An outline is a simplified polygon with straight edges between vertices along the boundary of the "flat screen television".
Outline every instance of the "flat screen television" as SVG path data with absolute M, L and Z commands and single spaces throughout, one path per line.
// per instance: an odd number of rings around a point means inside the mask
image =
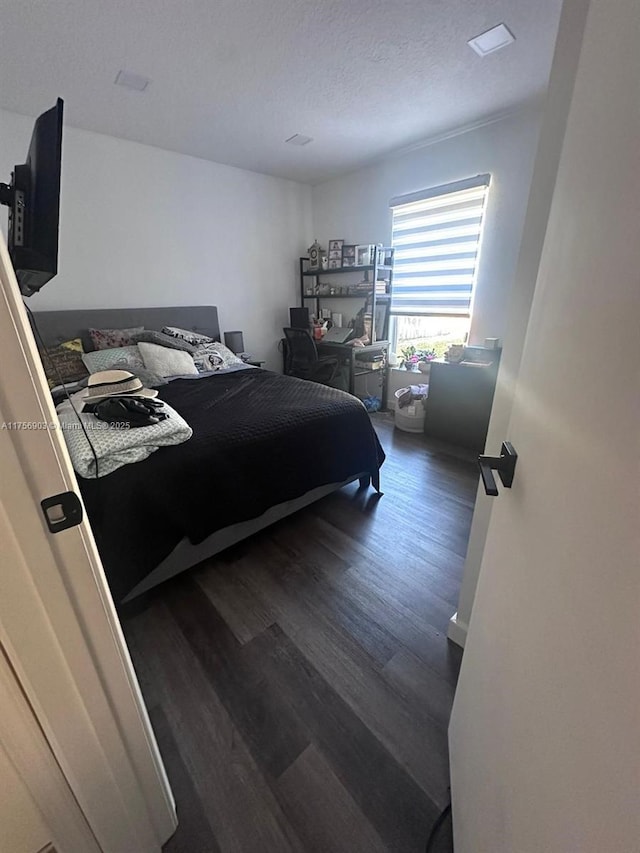
M 0 203 L 9 206 L 8 249 L 22 294 L 28 297 L 40 290 L 57 272 L 63 112 L 63 101 L 59 98 L 55 106 L 38 117 L 35 123 L 25 164 L 14 165 L 10 184 L 0 184 Z

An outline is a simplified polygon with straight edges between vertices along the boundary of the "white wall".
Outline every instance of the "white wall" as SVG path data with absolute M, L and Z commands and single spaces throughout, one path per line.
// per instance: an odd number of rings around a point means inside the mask
M 92 307 L 152 306 L 214 304 L 219 308 L 221 330 L 243 329 L 246 349 L 267 358 L 267 367 L 281 369 L 281 358 L 275 349 L 288 318 L 288 306 L 298 304 L 297 259 L 310 243 L 310 187 L 74 128 L 64 127 L 59 275 L 29 302 L 34 310 Z M 0 180 L 7 181 L 13 164 L 24 161 L 33 123 L 33 119 L 0 110 Z M 6 210 L 0 213 L 2 227 L 6 234 Z
M 487 171 L 493 175 L 471 331 L 471 342 L 482 342 L 485 336 L 506 337 L 508 296 L 512 285 L 538 133 L 539 117 L 534 109 L 389 158 L 314 188 L 94 133 L 64 127 L 59 275 L 30 301 L 35 310 L 74 308 L 213 303 L 219 306 L 221 329 L 244 329 L 246 348 L 267 358 L 269 367 L 280 369 L 281 360 L 275 348 L 291 305 L 298 304 L 297 258 L 314 238 L 342 237 L 353 242 L 389 242 L 390 231 L 389 199 L 393 196 Z M 24 159 L 33 119 L 0 110 L 0 179 L 7 180 L 12 165 Z M 6 215 L 0 212 L 0 225 L 6 233 Z M 335 308 L 346 310 L 350 303 L 340 302 Z
M 483 343 L 485 337 L 505 337 L 507 326 L 507 306 L 512 287 L 522 232 L 539 129 L 538 110 L 530 109 L 488 125 L 390 157 L 349 175 L 331 180 L 313 188 L 313 232 L 324 246 L 329 238 L 343 238 L 350 243 L 390 242 L 391 218 L 388 204 L 391 197 L 487 172 L 492 175 L 470 337 L 472 343 Z

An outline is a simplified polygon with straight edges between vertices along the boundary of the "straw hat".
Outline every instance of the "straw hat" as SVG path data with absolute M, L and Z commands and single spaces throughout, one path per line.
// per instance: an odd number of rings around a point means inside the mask
M 155 398 L 158 394 L 157 390 L 145 388 L 140 379 L 127 370 L 107 370 L 94 373 L 89 377 L 87 386 L 79 395 L 84 404 L 93 403 L 111 397 L 118 397 L 123 396 L 139 398 Z

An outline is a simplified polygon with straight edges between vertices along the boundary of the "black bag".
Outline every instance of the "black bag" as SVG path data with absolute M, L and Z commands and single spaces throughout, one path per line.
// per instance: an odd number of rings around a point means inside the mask
M 164 405 L 159 401 L 154 399 L 118 396 L 114 396 L 100 401 L 89 407 L 85 404 L 84 411 L 90 411 L 99 419 L 109 423 L 128 424 L 129 428 L 134 428 L 154 425 L 167 418 L 169 414 L 157 410 Z

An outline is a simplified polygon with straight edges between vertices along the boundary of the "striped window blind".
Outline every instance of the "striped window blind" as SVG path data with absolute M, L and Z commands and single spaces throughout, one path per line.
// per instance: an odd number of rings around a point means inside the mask
M 469 317 L 470 313 L 486 202 L 491 175 L 484 174 L 466 180 L 395 198 L 390 201 L 393 216 L 392 229 L 392 244 L 395 250 L 391 313 L 395 315 L 435 315 Z

